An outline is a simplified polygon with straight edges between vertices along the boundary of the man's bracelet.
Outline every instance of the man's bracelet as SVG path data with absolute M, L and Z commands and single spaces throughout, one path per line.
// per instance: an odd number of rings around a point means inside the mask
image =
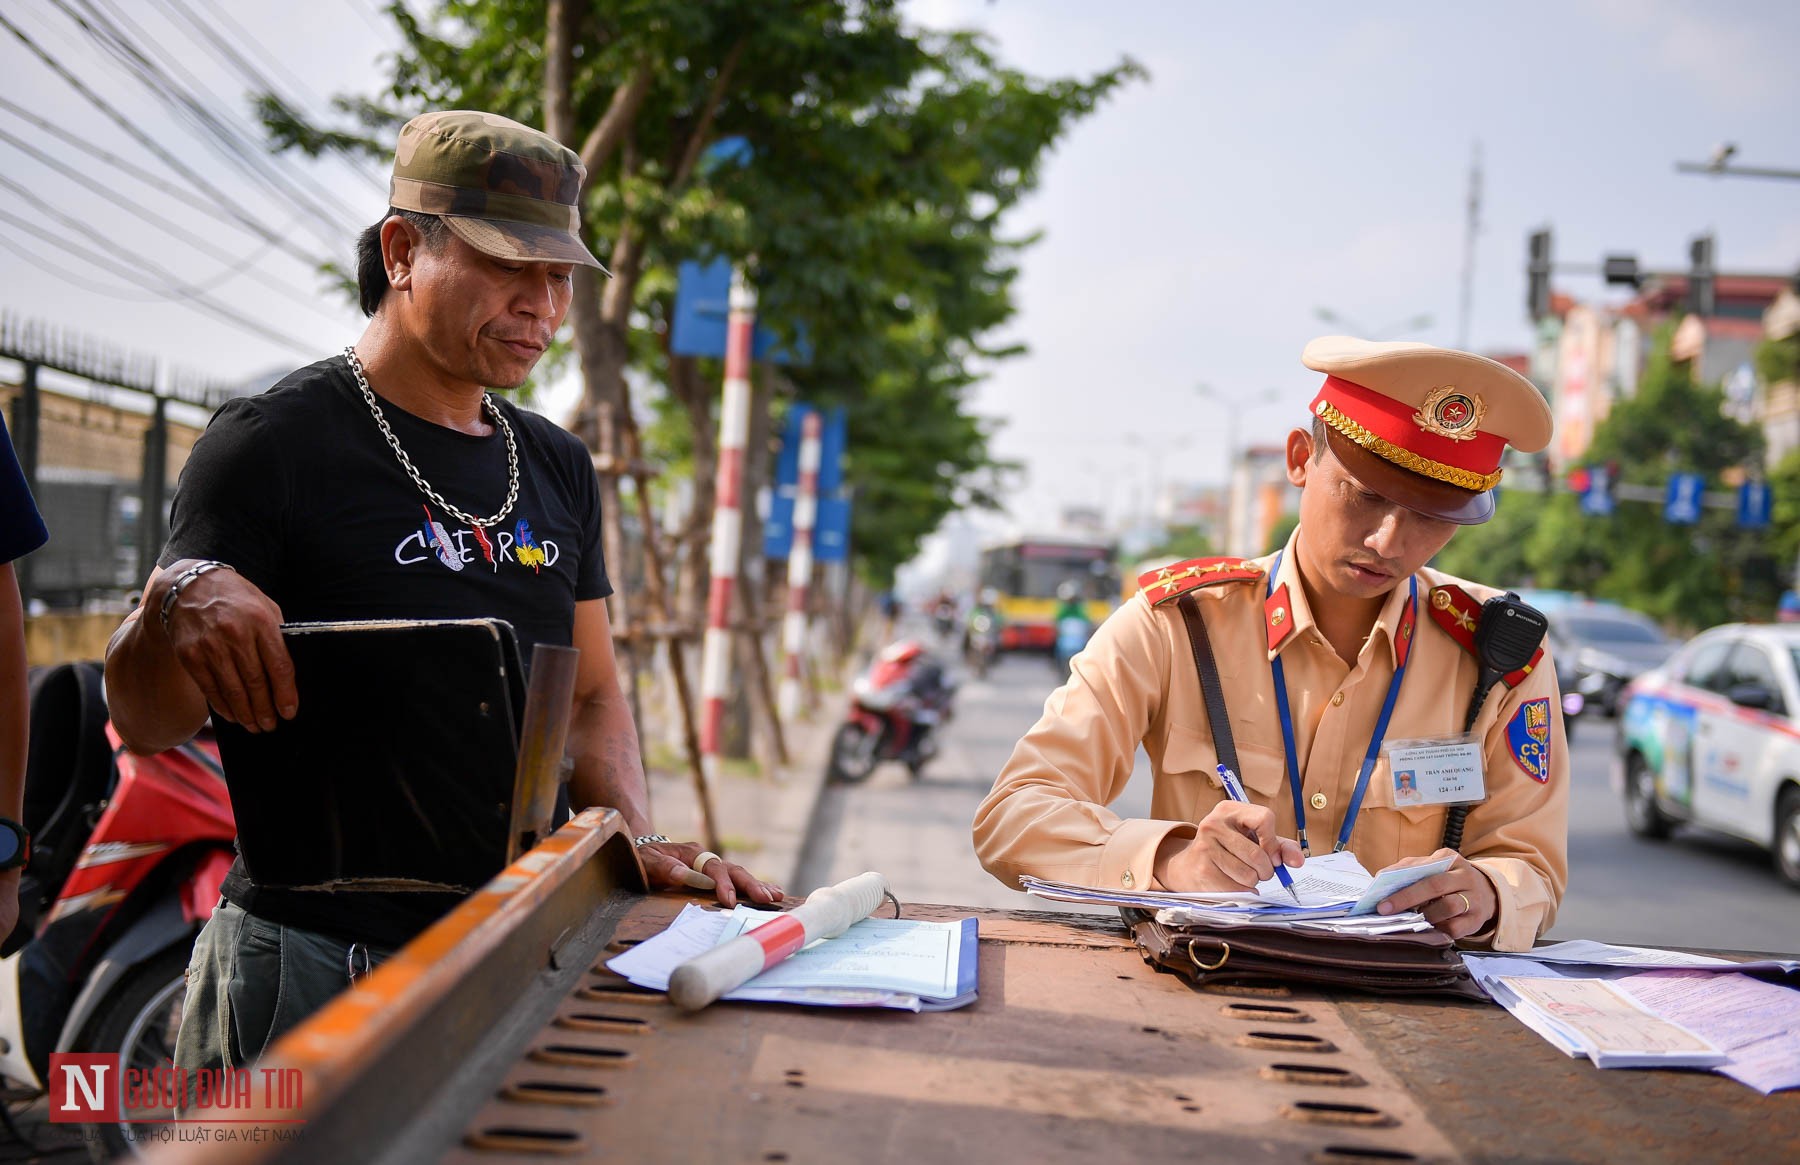
M 215 560 L 204 560 L 186 569 L 176 576 L 163 598 L 159 610 L 160 620 L 165 633 L 168 633 L 171 616 L 181 590 L 187 585 L 205 573 L 217 569 L 222 569 L 235 572 L 235 568 L 229 564 Z
M 647 844 L 656 843 L 670 843 L 671 839 L 665 836 L 658 834 L 648 834 L 634 837 L 634 847 L 641 847 Z

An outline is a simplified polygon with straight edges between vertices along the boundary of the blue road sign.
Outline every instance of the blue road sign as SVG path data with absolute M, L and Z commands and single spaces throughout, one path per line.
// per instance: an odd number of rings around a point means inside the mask
M 671 351 L 678 355 L 721 358 L 725 353 L 731 272 L 729 259 L 719 258 L 705 264 L 689 261 L 679 264 L 678 286 L 670 337 Z M 754 331 L 752 357 L 756 360 L 784 364 L 807 364 L 810 359 L 810 346 L 802 330 L 791 350 L 783 346 L 775 332 L 759 324 Z
M 814 538 L 814 556 L 816 562 L 831 563 L 847 561 L 849 555 L 852 503 L 847 496 L 821 498 Z
M 1702 475 L 1690 473 L 1678 473 L 1671 476 L 1668 483 L 1664 514 L 1665 520 L 1672 524 L 1695 524 L 1700 518 L 1704 481 Z
M 1743 483 L 1738 492 L 1737 521 L 1739 526 L 1749 529 L 1764 529 L 1770 525 L 1772 516 L 1772 492 L 1768 484 L 1762 480 L 1751 479 Z
M 1590 469 L 1588 487 L 1580 494 L 1579 508 L 1582 513 L 1592 516 L 1610 516 L 1614 511 L 1615 503 L 1611 490 L 1610 474 L 1605 466 L 1595 466 Z
M 805 417 L 816 411 L 812 406 L 796 402 L 788 411 L 770 499 L 770 511 L 764 525 L 764 556 L 780 560 L 790 555 L 793 535 L 793 513 L 799 478 L 799 449 Z M 819 508 L 815 529 L 815 558 L 821 561 L 842 561 L 843 550 L 836 551 L 837 557 L 820 557 L 829 533 L 848 545 L 848 511 L 827 513 L 843 486 L 843 460 L 847 429 L 845 409 L 836 406 L 825 414 L 821 432 L 821 455 L 818 484 Z M 834 521 L 841 524 L 841 533 L 831 525 Z

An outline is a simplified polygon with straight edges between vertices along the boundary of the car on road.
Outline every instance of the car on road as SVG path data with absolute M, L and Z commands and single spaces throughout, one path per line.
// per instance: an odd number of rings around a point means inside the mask
M 1549 646 L 1556 658 L 1568 665 L 1577 689 L 1587 700 L 1588 707 L 1610 717 L 1618 712 L 1619 695 L 1627 683 L 1668 659 L 1679 646 L 1645 615 L 1614 604 L 1589 601 L 1556 606 L 1547 611 Z
M 1732 625 L 1713 628 L 1694 638 L 1665 663 L 1631 682 L 1623 694 L 1616 775 L 1629 827 L 1638 835 L 1661 840 L 1678 824 L 1691 823 L 1750 840 L 1769 849 L 1780 876 L 1800 889 L 1800 626 Z

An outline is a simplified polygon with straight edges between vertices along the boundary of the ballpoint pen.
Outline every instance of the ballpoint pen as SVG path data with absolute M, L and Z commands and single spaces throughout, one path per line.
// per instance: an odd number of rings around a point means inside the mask
M 1249 800 L 1237 774 L 1224 764 L 1218 764 L 1217 770 L 1227 794 L 1232 801 L 1248 804 Z M 1275 876 L 1299 906 L 1300 902 L 1291 877 L 1284 863 L 1277 859 L 1274 865 Z M 1260 840 L 1253 830 L 1248 833 L 1252 840 L 1260 844 Z

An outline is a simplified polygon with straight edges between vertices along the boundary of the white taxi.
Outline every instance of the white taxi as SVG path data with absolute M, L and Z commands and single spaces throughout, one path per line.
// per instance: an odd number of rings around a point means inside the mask
M 1617 771 L 1629 827 L 1640 836 L 1663 839 L 1677 823 L 1692 823 L 1747 839 L 1771 850 L 1777 871 L 1789 882 L 1800 887 L 1800 626 L 1724 625 L 1701 633 L 1661 666 L 1637 678 L 1623 694 Z

